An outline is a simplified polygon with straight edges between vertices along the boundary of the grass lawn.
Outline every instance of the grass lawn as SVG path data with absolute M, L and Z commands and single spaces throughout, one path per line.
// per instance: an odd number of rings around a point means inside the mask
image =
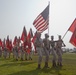
M 27 61 L 23 61 L 19 60 L 20 61 L 14 61 L 16 60 L 12 58 L 12 55 L 11 58 L 6 59 L 6 61 L 2 56 L 0 59 L 0 75 L 76 75 L 76 54 L 72 53 L 66 53 L 64 54 L 63 55 L 63 67 L 58 67 L 54 68 L 50 67 L 52 66 L 51 60 L 52 56 L 50 54 L 50 59 L 49 64 L 50 68 L 45 69 L 47 68 L 43 68 L 44 66 L 44 57 L 43 59 L 42 66 L 41 64 L 41 69 L 36 69 L 37 67 L 37 62 L 38 56 L 34 55 L 36 56 L 33 56 L 33 60 L 31 61 L 32 60 Z

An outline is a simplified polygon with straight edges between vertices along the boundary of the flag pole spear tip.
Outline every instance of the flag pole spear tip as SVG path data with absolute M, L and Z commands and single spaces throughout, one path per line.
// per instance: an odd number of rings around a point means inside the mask
M 50 6 L 50 1 L 48 1 L 48 5 Z
M 50 1 L 48 1 L 49 6 L 50 5 Z

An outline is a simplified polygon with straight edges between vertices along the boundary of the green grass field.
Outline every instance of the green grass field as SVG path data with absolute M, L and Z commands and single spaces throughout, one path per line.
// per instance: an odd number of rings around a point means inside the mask
M 2 58 L 0 58 L 0 75 L 76 75 L 76 54 L 72 53 L 66 53 L 64 54 L 63 55 L 63 67 L 60 67 L 52 68 L 51 58 L 51 54 L 50 56 L 50 60 L 49 63 L 50 68 L 43 68 L 44 66 L 44 57 L 43 59 L 42 66 L 41 64 L 41 69 L 36 69 L 37 67 L 37 62 L 38 56 L 34 55 L 36 56 L 33 56 L 33 60 L 31 61 L 32 60 L 28 61 L 22 61 L 18 60 L 20 61 L 14 61 L 16 60 L 12 58 L 12 55 L 10 59 L 9 58 L 5 60 L 2 56 Z

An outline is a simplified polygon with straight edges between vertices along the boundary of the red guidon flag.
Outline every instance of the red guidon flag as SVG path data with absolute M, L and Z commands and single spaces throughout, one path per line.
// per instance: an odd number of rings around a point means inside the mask
M 5 37 L 2 43 L 2 50 L 3 48 L 3 51 L 6 46 L 6 42 Z
M 21 36 L 21 40 L 24 41 L 27 37 L 27 32 L 25 27 L 24 25 L 23 31 Z
M 36 48 L 34 44 L 35 41 L 37 36 L 37 31 L 36 31 L 32 39 L 32 42 L 34 46 L 35 52 L 36 54 L 36 51 L 37 53 Z
M 16 45 L 17 37 L 16 35 L 13 42 L 14 47 Z
M 44 12 L 40 13 L 34 21 L 33 24 L 34 26 L 37 30 L 38 31 L 42 32 L 46 30 L 48 28 L 49 22 L 49 5 L 42 11 Z
M 76 27 L 76 17 L 75 19 L 68 30 L 72 32 L 74 32 L 74 31 Z
M 70 43 L 74 45 L 76 48 L 76 27 L 75 29 L 70 40 Z
M 0 47 L 2 47 L 2 40 L 0 38 Z
M 27 40 L 29 40 L 33 37 L 33 33 L 31 27 L 30 30 L 27 36 Z
M 9 41 L 9 36 L 7 36 L 6 45 L 6 47 L 9 51 L 9 45 L 10 39 Z
M 31 43 L 31 39 L 33 36 L 32 29 L 30 27 L 30 30 L 27 36 L 27 39 L 28 51 L 27 51 L 29 54 L 32 48 Z

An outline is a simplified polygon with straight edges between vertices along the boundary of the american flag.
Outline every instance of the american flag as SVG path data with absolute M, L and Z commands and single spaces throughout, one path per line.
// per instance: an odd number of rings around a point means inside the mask
M 34 21 L 33 24 L 37 30 L 38 31 L 42 32 L 46 30 L 48 28 L 49 20 L 49 4 L 44 10 L 42 13 L 40 13 Z

